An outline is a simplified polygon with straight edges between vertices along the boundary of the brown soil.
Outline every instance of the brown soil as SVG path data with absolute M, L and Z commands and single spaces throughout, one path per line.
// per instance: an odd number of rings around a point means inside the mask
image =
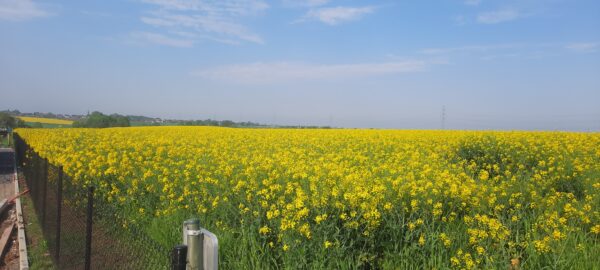
M 5 251 L 0 258 L 0 269 L 19 269 L 19 257 L 16 225 L 13 229 Z M 10 173 L 0 174 L 0 200 L 9 199 L 14 195 L 14 184 L 13 182 L 14 174 Z M 0 236 L 4 231 L 4 230 L 16 223 L 16 213 L 14 204 L 8 207 L 0 216 Z

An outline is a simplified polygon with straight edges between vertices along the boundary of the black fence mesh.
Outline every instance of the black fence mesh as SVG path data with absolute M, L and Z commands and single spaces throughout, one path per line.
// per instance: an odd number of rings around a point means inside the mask
M 23 171 L 33 204 L 52 258 L 59 269 L 169 269 L 169 247 L 164 247 L 152 239 L 139 228 L 131 225 L 123 226 L 125 220 L 115 206 L 96 194 L 94 186 L 82 186 L 68 175 L 64 174 L 62 168 L 50 163 L 45 159 L 41 157 L 24 141 L 16 134 L 15 141 L 17 161 Z

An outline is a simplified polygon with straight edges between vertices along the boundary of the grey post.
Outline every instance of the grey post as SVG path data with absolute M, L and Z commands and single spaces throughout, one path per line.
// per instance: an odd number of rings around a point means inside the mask
M 218 270 L 218 239 L 214 234 L 200 226 L 200 221 L 197 219 L 190 219 L 183 222 L 183 244 L 187 246 L 187 270 Z
M 199 219 L 189 219 L 184 222 L 183 229 L 184 236 L 183 239 L 185 245 L 187 245 L 188 249 L 187 255 L 188 267 L 189 270 L 203 270 L 203 263 L 202 259 L 203 253 L 203 238 L 200 229 L 200 223 Z
M 62 201 L 63 171 L 63 166 L 58 166 L 57 192 L 57 196 L 56 227 L 56 240 L 55 257 L 58 264 L 60 265 L 60 253 L 61 231 L 61 225 L 62 207 L 63 199 Z

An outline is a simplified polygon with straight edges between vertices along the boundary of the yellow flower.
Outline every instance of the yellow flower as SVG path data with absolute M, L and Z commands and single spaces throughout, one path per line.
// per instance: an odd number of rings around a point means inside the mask
M 564 233 L 563 235 L 559 230 L 554 230 L 552 235 L 555 240 L 559 240 L 563 238 L 564 237 Z
M 271 230 L 270 229 L 268 226 L 264 226 L 260 228 L 259 229 L 259 233 L 263 235 L 264 235 L 268 234 Z
M 327 214 L 321 214 L 323 215 L 319 215 L 315 217 L 315 221 L 318 225 L 319 224 L 323 221 L 327 219 L 328 215 L 327 217 Z
M 534 246 L 536 250 L 543 253 L 548 252 L 550 251 L 550 247 L 548 245 L 546 240 L 535 240 L 534 242 Z
M 485 170 L 481 170 L 479 174 L 479 179 L 484 181 L 489 179 L 489 172 Z
M 384 206 L 384 209 L 389 210 L 392 208 L 392 204 L 388 202 L 388 204 L 387 202 Z
M 127 223 L 117 219 L 116 224 L 127 224 L 165 235 L 172 229 L 165 224 L 152 222 L 151 216 L 163 220 L 174 220 L 183 215 L 199 215 L 226 239 L 238 236 L 262 238 L 240 240 L 255 241 L 290 252 L 300 252 L 287 246 L 310 246 L 317 237 L 325 248 L 335 247 L 338 242 L 319 238 L 337 232 L 350 232 L 337 235 L 341 244 L 355 240 L 344 238 L 358 234 L 367 244 L 376 241 L 393 242 L 399 239 L 378 239 L 382 235 L 392 235 L 397 228 L 405 228 L 418 246 L 435 243 L 460 250 L 455 254 L 447 254 L 454 268 L 482 268 L 482 259 L 497 258 L 507 243 L 510 250 L 526 247 L 555 257 L 561 249 L 559 242 L 583 231 L 579 253 L 593 252 L 590 245 L 600 232 L 595 205 L 600 189 L 600 185 L 593 176 L 600 168 L 597 158 L 600 154 L 600 134 L 560 132 L 416 131 L 333 129 L 256 129 L 208 127 L 134 127 L 101 129 L 17 129 L 16 133 L 42 157 L 48 159 L 51 164 L 63 166 L 69 185 L 75 187 L 96 186 L 98 202 L 108 201 Z M 242 229 L 260 221 L 257 234 L 243 234 Z M 570 185 L 572 181 L 590 182 L 573 192 Z M 65 201 L 78 207 L 86 201 L 64 197 Z M 525 231 L 515 230 L 517 222 L 530 222 Z M 26 167 L 31 168 L 33 152 L 25 153 Z M 264 255 L 266 261 L 279 261 L 275 252 Z M 465 228 L 465 235 L 454 235 L 450 228 Z M 366 251 L 364 260 L 376 262 L 371 251 Z M 50 185 L 57 177 L 50 173 Z M 306 256 L 315 257 L 311 249 Z
M 444 245 L 444 246 L 449 247 L 451 245 L 451 241 L 449 237 L 444 233 L 441 233 L 439 236 L 439 238 L 442 242 Z
M 298 231 L 308 239 L 312 238 L 311 237 L 311 235 L 310 226 L 306 223 L 299 227 Z
M 451 256 L 451 262 L 452 266 L 457 267 L 460 265 L 460 260 L 457 258 L 453 256 L 452 258 Z

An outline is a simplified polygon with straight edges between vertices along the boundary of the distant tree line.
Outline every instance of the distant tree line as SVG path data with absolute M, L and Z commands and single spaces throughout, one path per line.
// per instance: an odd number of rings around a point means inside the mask
M 23 116 L 32 117 L 49 118 L 62 119 L 71 120 L 75 120 L 79 119 L 83 117 L 82 115 L 71 115 L 48 113 L 39 112 L 29 113 L 25 113 L 15 109 L 16 110 L 6 110 L 0 111 L 1 112 L 6 113 L 13 116 Z
M 215 126 L 224 127 L 247 128 L 274 128 L 297 129 L 329 129 L 332 127 L 326 126 L 313 126 L 291 125 L 282 126 L 278 125 L 269 125 L 252 122 L 249 121 L 245 122 L 236 122 L 229 120 L 215 120 L 211 119 L 201 120 L 164 120 L 157 118 L 149 118 L 141 116 L 128 116 L 129 120 L 136 123 L 134 125 L 143 126 L 169 126 L 173 125 L 180 126 Z
M 10 128 L 27 127 L 24 121 L 9 114 L 5 112 L 0 112 L 0 128 L 4 127 L 5 128 Z
M 289 129 L 332 129 L 332 127 L 328 126 L 305 126 L 301 125 L 297 126 L 290 125 L 287 125 L 283 126 L 275 126 L 270 128 L 274 128 Z
M 270 125 L 257 123 L 248 121 L 246 122 L 236 122 L 229 120 L 215 120 L 211 119 L 201 120 L 185 120 L 165 119 L 134 115 L 129 115 L 125 116 L 117 114 L 106 115 L 100 112 L 95 111 L 86 115 L 70 115 L 34 112 L 35 113 L 23 113 L 18 110 L 5 110 L 0 112 L 10 116 L 26 116 L 75 120 L 72 127 L 83 127 L 96 128 L 117 127 L 140 126 L 210 126 L 229 127 L 252 128 L 274 128 L 297 129 L 329 129 L 329 126 L 313 126 L 291 125 Z M 41 128 L 44 126 L 40 123 L 27 123 L 15 117 L 15 127 L 34 127 Z
M 209 119 L 205 120 L 186 120 L 176 121 L 174 122 L 178 125 L 189 126 L 210 126 L 233 127 L 256 127 L 265 126 L 258 123 L 248 122 L 236 122 L 229 120 L 220 120 L 222 121 L 216 120 Z
M 130 123 L 129 119 L 125 116 L 117 114 L 106 115 L 97 111 L 95 111 L 87 116 L 73 123 L 73 127 L 96 128 L 121 127 L 129 127 Z
M 133 115 L 127 115 L 127 117 L 130 121 L 135 122 L 159 122 L 162 120 L 159 118 L 154 118 L 145 116 Z

